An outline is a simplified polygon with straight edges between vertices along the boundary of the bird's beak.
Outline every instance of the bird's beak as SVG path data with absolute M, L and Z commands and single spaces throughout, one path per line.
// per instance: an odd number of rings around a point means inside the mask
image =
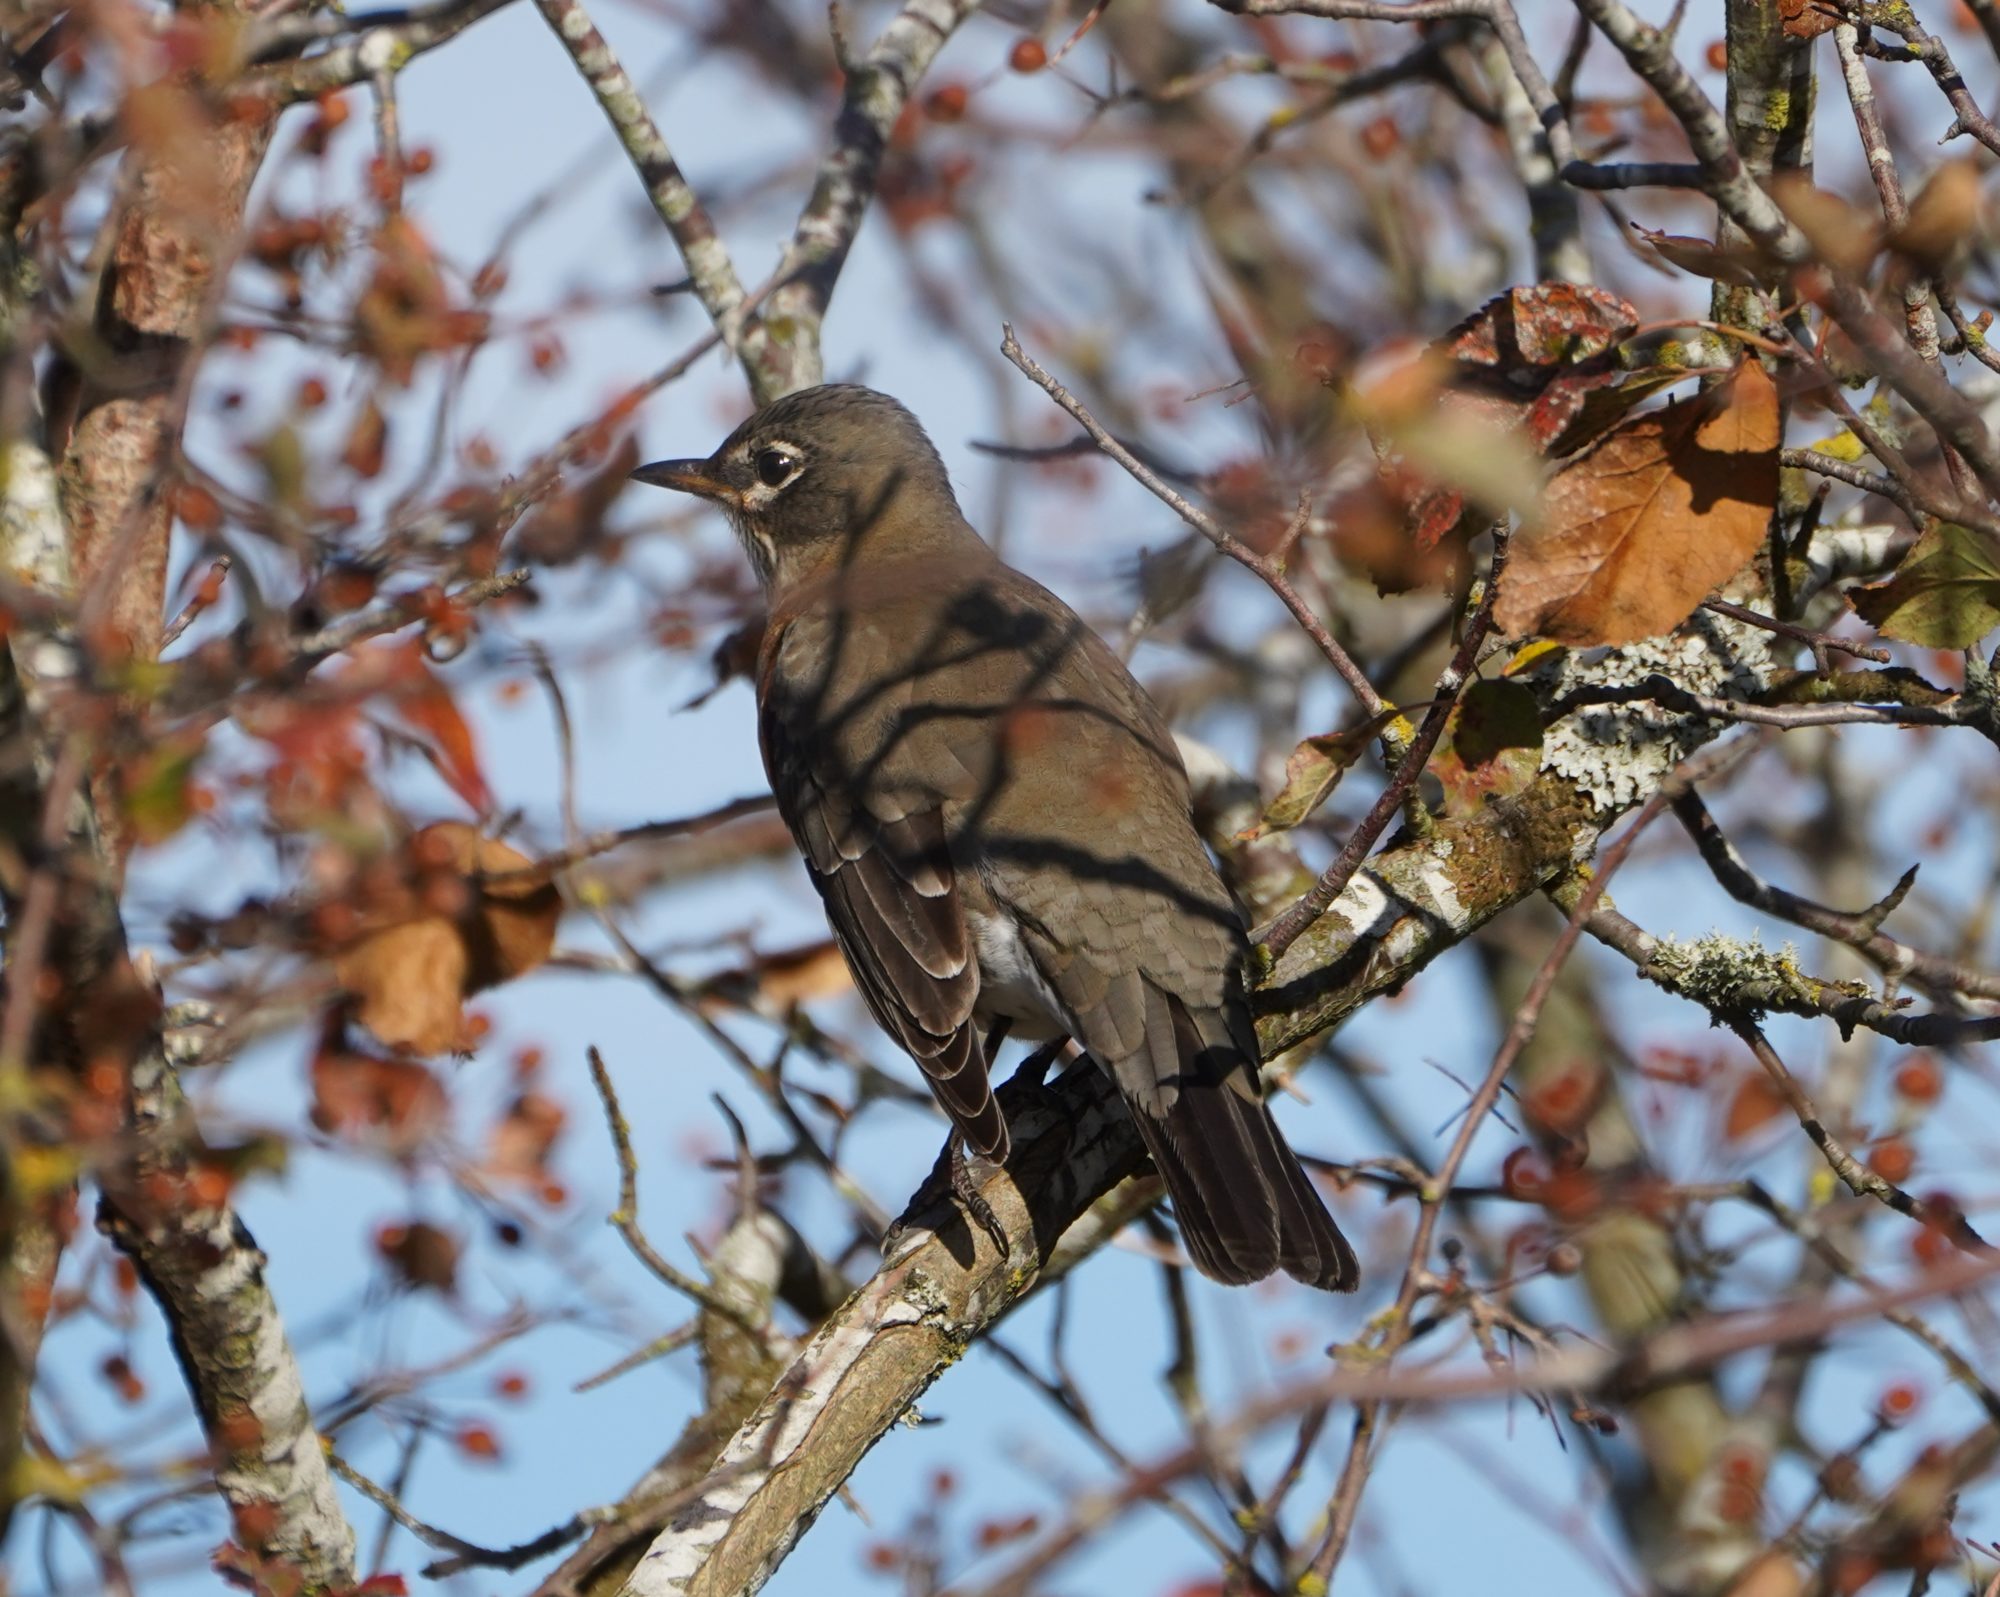
M 714 500 L 726 500 L 735 498 L 734 491 L 718 477 L 712 461 L 700 459 L 662 460 L 642 466 L 630 473 L 633 480 Z

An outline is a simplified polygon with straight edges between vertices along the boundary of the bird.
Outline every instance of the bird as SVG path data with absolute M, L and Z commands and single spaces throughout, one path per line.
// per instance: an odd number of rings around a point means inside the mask
M 759 408 L 707 458 L 654 461 L 631 476 L 716 503 L 733 527 L 764 590 L 767 618 L 754 672 L 760 748 L 775 799 L 820 895 L 836 942 L 874 1019 L 913 1059 L 952 1126 L 953 1190 L 968 1198 L 959 1152 L 1002 1162 L 1011 1139 L 988 1073 L 1004 1038 L 1079 1048 L 1110 1075 L 1166 1188 L 1188 1259 L 1217 1282 L 1250 1283 L 1278 1272 L 1327 1291 L 1357 1286 L 1357 1260 L 1265 1103 L 1245 975 L 1248 933 L 1193 820 L 1190 782 L 1165 718 L 1116 655 L 1064 601 L 999 557 L 962 515 L 943 459 L 916 417 L 894 398 L 864 386 L 834 383 L 799 389 Z

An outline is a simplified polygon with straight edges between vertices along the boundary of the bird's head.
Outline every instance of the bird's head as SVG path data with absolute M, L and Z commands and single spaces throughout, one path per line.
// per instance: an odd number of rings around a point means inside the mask
M 921 554 L 928 542 L 961 525 L 958 509 L 942 459 L 914 415 L 889 396 L 858 385 L 828 384 L 786 395 L 749 417 L 706 459 L 666 460 L 643 466 L 631 475 L 643 482 L 697 495 L 717 503 L 729 518 L 766 587 L 775 591 L 839 565 Z

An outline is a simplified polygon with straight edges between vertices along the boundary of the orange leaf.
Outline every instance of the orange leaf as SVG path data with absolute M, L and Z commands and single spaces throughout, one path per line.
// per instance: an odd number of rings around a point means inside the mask
M 353 1135 L 374 1131 L 394 1152 L 409 1153 L 442 1127 L 447 1113 L 443 1088 L 426 1066 L 411 1062 L 380 1059 L 328 1048 L 315 1057 L 311 1069 L 314 1097 L 313 1120 L 322 1130 Z
M 561 1106 L 545 1095 L 531 1092 L 518 1095 L 492 1130 L 485 1168 L 498 1178 L 539 1182 L 548 1178 L 547 1163 L 567 1118 Z
M 473 733 L 446 687 L 419 659 L 413 666 L 413 685 L 398 696 L 395 704 L 401 719 L 427 738 L 439 772 L 448 785 L 476 812 L 488 811 L 493 798 L 482 771 Z
M 519 977 L 545 961 L 552 950 L 563 907 L 559 891 L 545 875 L 481 883 L 477 925 L 485 941 L 474 941 L 468 993 Z M 477 869 L 489 878 L 522 871 L 534 863 L 508 846 L 485 838 L 478 839 Z
M 456 1270 L 462 1253 L 462 1244 L 453 1234 L 428 1222 L 419 1220 L 403 1224 L 386 1225 L 377 1232 L 376 1247 L 406 1285 L 415 1288 L 429 1288 L 448 1296 L 456 1292 Z
M 384 466 L 387 443 L 387 425 L 383 412 L 373 397 L 369 397 L 357 413 L 342 450 L 342 462 L 357 476 L 370 480 L 380 474 Z
M 1787 1105 L 1784 1097 L 1768 1077 L 1761 1073 L 1743 1075 L 1730 1101 L 1725 1119 L 1724 1134 L 1729 1141 L 1740 1141 L 1786 1111 Z
M 1978 233 L 1983 199 L 1983 175 L 1979 164 L 1970 159 L 1948 161 L 1935 170 L 1910 201 L 1906 220 L 1890 239 L 1893 248 L 1916 263 L 1933 271 L 1940 269 Z
M 445 1052 L 454 1047 L 463 1023 L 461 1006 L 470 961 L 466 943 L 453 923 L 442 918 L 426 918 L 381 930 L 335 958 L 335 980 L 357 1000 L 357 1017 L 382 1043 L 428 1056 Z
M 1781 18 L 1781 30 L 1786 37 L 1798 40 L 1809 40 L 1835 28 L 1841 20 L 1839 12 L 1830 6 L 1824 6 L 1813 0 L 1778 0 L 1777 8 Z
M 1666 234 L 1632 223 L 1633 231 L 1670 264 L 1699 277 L 1745 286 L 1757 286 L 1756 256 L 1746 249 L 1723 246 L 1702 238 Z
M 1775 386 L 1753 359 L 1727 383 L 1696 399 L 1622 423 L 1551 481 L 1544 503 L 1544 520 L 1518 537 L 1503 581 L 1495 619 L 1511 635 L 1539 634 L 1580 645 L 1619 644 L 1666 633 L 1683 622 L 1714 588 L 1735 574 L 1758 551 L 1777 496 L 1779 412 Z

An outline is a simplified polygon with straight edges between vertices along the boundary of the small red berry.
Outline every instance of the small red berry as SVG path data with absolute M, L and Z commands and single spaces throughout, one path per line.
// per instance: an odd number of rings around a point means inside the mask
M 965 115 L 969 102 L 969 91 L 964 83 L 953 82 L 944 84 L 932 92 L 924 102 L 925 113 L 932 120 L 946 123 L 959 121 Z
M 1915 1158 L 1914 1151 L 1905 1139 L 1891 1136 L 1875 1146 L 1868 1161 L 1870 1168 L 1887 1181 L 1900 1184 L 1908 1179 L 1914 1168 Z
M 1943 1083 L 1942 1073 L 1933 1057 L 1926 1055 L 1918 1055 L 1901 1065 L 1896 1072 L 1894 1080 L 1896 1091 L 1905 1098 L 1918 1103 L 1930 1103 L 1936 1101 L 1942 1093 Z
M 1913 1382 L 1899 1380 L 1884 1391 L 1878 1403 L 1878 1411 L 1882 1420 L 1889 1424 L 1899 1424 L 1910 1418 L 1921 1404 L 1921 1393 Z
M 460 1451 L 469 1458 L 487 1462 L 498 1461 L 501 1450 L 498 1436 L 489 1426 L 468 1420 L 459 1427 L 454 1440 Z
M 1361 143 L 1366 153 L 1375 160 L 1385 159 L 1397 149 L 1401 142 L 1400 130 L 1394 118 L 1385 115 L 1373 119 L 1364 126 L 1361 132 Z

